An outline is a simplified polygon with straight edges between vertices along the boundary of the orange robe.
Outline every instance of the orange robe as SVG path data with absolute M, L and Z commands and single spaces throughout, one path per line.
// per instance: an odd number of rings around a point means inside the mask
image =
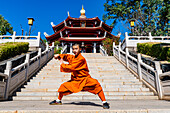
M 74 55 L 64 54 L 60 54 L 60 57 L 65 61 L 69 62 L 69 64 L 61 64 L 60 69 L 61 72 L 66 72 L 70 73 L 71 71 L 71 80 L 68 81 L 62 84 L 58 90 L 58 92 L 62 92 L 65 96 L 66 95 L 73 93 L 76 93 L 82 91 L 86 91 L 90 92 L 94 94 L 98 94 L 101 90 L 102 92 L 102 88 L 100 84 L 97 80 L 92 78 L 89 73 L 89 71 L 86 60 L 85 59 L 80 53 L 75 59 L 75 57 Z

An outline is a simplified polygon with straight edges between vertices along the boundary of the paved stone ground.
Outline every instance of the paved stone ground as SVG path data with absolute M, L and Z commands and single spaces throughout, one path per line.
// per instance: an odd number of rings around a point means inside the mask
M 74 101 L 76 102 L 70 101 L 63 101 L 63 105 L 48 105 L 49 101 L 1 101 L 0 104 L 0 113 L 170 113 L 170 101 L 160 100 L 116 100 L 114 101 L 109 101 L 110 105 L 111 108 L 109 110 L 103 109 L 101 105 L 101 101 Z

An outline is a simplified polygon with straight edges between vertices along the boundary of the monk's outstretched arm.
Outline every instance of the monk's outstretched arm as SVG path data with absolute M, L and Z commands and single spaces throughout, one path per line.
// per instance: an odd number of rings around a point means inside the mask
M 59 54 L 60 58 L 64 60 L 65 61 L 70 62 L 68 61 L 72 59 L 72 55 L 68 54 Z
M 73 64 L 66 64 L 62 63 L 60 67 L 61 72 L 73 72 L 80 69 L 84 62 L 84 60 L 82 59 L 78 60 L 75 60 L 71 63 Z

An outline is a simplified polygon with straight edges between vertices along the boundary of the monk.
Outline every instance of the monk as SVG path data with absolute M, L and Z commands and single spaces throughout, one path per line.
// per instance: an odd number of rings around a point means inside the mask
M 102 101 L 104 110 L 105 109 L 109 109 L 110 108 L 108 103 L 107 102 L 105 98 L 104 93 L 100 84 L 97 80 L 92 78 L 89 73 L 89 71 L 86 60 L 85 59 L 81 54 L 81 49 L 79 44 L 74 44 L 73 47 L 73 51 L 74 55 L 66 54 L 60 54 L 54 55 L 54 58 L 60 60 L 60 71 L 63 72 L 71 73 L 71 80 L 68 81 L 62 84 L 61 85 L 58 90 L 59 93 L 58 98 L 58 99 L 53 101 L 48 104 L 53 105 L 61 105 L 62 103 L 61 101 L 63 96 L 66 95 L 72 94 L 73 93 L 77 93 L 81 91 L 87 91 L 94 94 L 97 94 Z M 65 61 L 69 63 L 70 64 L 64 64 L 63 61 Z

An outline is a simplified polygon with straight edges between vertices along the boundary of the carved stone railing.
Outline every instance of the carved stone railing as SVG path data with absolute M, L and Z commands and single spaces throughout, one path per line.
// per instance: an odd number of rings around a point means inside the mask
M 67 46 L 66 44 L 63 48 L 62 46 L 61 54 L 67 53 Z
M 5 80 L 7 80 L 8 76 L 6 74 L 2 73 L 0 73 L 0 100 L 4 100 L 5 94 L 5 90 L 6 84 Z
M 113 43 L 113 55 L 122 63 L 131 71 L 139 78 L 139 80 L 143 81 L 143 83 L 149 87 L 153 91 L 158 94 L 159 98 L 161 99 L 163 98 L 162 91 L 161 82 L 159 77 L 161 73 L 162 75 L 162 70 L 161 70 L 159 62 L 157 61 L 153 62 L 155 63 L 155 68 L 152 67 L 144 63 L 141 58 L 141 54 L 138 53 L 137 56 L 137 58 L 134 57 L 129 54 L 128 48 L 126 48 L 126 52 L 122 51 L 121 47 L 121 43 L 119 43 L 119 47 L 115 46 L 115 43 Z
M 36 73 L 38 72 L 41 67 L 45 64 L 52 58 L 53 58 L 54 52 L 54 42 L 53 44 L 50 48 L 47 44 L 45 51 L 44 49 L 43 53 L 41 48 L 39 48 L 38 55 L 37 55 L 32 58 L 30 58 L 30 54 L 26 54 L 26 58 L 24 63 L 21 64 L 16 67 L 12 68 L 12 62 L 10 61 L 7 62 L 6 69 L 4 73 L 6 76 L 7 74 L 7 80 L 6 78 L 4 82 L 0 83 L 3 84 L 3 88 L 5 85 L 5 92 L 0 93 L 3 94 L 4 94 L 1 99 L 2 100 L 8 99 L 8 97 L 12 95 L 16 90 L 17 89 L 21 86 L 31 77 Z
M 29 44 L 29 48 L 30 50 L 34 50 L 40 48 L 42 48 L 43 51 L 46 47 L 44 46 L 46 46 L 43 40 L 42 41 L 40 34 L 41 36 L 40 32 L 38 32 L 38 36 L 24 36 L 20 35 L 22 36 L 17 36 L 15 31 L 14 30 L 13 35 L 8 35 L 10 36 L 6 35 L 0 35 L 0 43 L 13 42 L 28 42 Z
M 133 48 L 133 49 L 137 48 L 137 43 L 140 43 L 153 42 L 168 43 L 170 43 L 170 36 L 152 36 L 150 32 L 149 35 L 150 36 L 128 36 L 128 34 L 126 31 L 125 36 L 125 37 L 121 45 L 121 49 L 124 50 L 126 48 Z
M 169 101 L 170 97 L 170 72 L 166 72 L 162 74 L 160 74 L 161 83 L 162 89 L 163 100 L 164 99 L 168 99 Z
M 103 46 L 100 45 L 100 53 L 105 56 L 109 56 L 108 55 L 106 51 Z

